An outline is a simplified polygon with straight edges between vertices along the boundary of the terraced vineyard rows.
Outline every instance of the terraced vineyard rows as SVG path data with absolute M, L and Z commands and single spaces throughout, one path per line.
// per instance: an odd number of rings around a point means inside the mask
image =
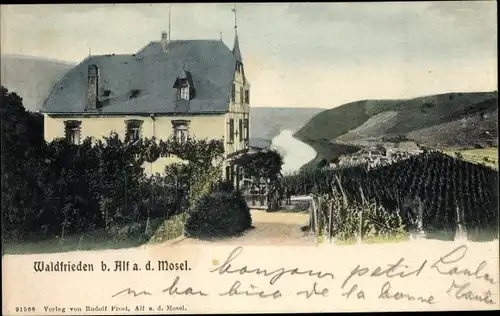
M 404 200 L 420 197 L 425 206 L 423 220 L 424 230 L 429 231 L 454 230 L 458 220 L 457 216 L 463 216 L 462 221 L 467 229 L 491 229 L 498 230 L 498 171 L 492 169 L 485 166 L 474 164 L 448 156 L 438 152 L 427 152 L 390 165 L 367 171 L 362 167 L 356 167 L 334 170 L 320 170 L 304 172 L 283 178 L 283 183 L 293 195 L 310 194 L 328 194 L 334 188 L 340 189 L 336 178 L 339 178 L 343 189 L 350 201 L 361 202 L 363 196 L 381 203 L 388 212 L 397 212 Z M 402 213 L 402 217 L 408 224 L 409 214 Z

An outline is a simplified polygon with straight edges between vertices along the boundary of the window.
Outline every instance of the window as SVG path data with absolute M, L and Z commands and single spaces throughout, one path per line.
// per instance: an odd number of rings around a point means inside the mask
M 236 88 L 234 82 L 232 86 L 231 97 L 233 102 L 235 102 L 235 94 L 236 90 L 235 92 Z
M 244 100 L 244 98 L 243 87 L 240 87 L 240 104 L 243 104 Z
M 177 97 L 177 101 L 182 100 L 192 100 L 195 95 L 195 89 L 191 73 L 185 69 L 185 65 L 182 70 L 182 71 L 176 79 L 172 88 L 176 89 Z
M 177 121 L 172 121 L 173 127 L 174 138 L 180 143 L 186 143 L 189 137 L 188 131 L 189 133 L 188 127 L 189 121 L 181 120 Z
M 232 119 L 229 119 L 229 141 L 230 143 L 234 142 L 234 119 L 230 118 Z
M 67 140 L 71 143 L 76 145 L 80 144 L 81 121 L 66 121 L 65 124 L 65 136 Z
M 180 99 L 183 100 L 189 100 L 189 83 L 188 85 L 187 81 L 183 81 L 180 85 Z
M 248 141 L 249 139 L 249 120 L 247 117 L 245 120 L 244 118 L 244 122 L 245 136 L 245 140 Z
M 239 119 L 239 140 L 240 142 L 244 140 L 243 125 L 243 120 L 241 119 Z
M 137 98 L 139 96 L 140 92 L 140 90 L 136 89 L 132 90 L 131 90 L 129 95 L 129 99 Z
M 245 89 L 245 103 L 247 104 L 251 103 L 249 101 L 249 90 L 247 89 Z
M 236 65 L 236 71 L 240 73 L 243 71 L 243 65 L 241 63 L 237 62 Z
M 136 120 L 129 120 L 131 121 L 126 121 L 126 141 L 132 142 L 136 142 L 137 141 L 141 138 L 141 131 L 142 121 Z

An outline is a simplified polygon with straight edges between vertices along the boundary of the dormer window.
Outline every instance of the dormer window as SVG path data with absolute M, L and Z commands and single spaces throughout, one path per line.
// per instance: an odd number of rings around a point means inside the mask
M 190 72 L 185 70 L 184 66 L 180 74 L 177 78 L 174 84 L 173 88 L 177 89 L 177 100 L 189 100 L 193 99 L 195 92 L 194 86 L 191 73 Z

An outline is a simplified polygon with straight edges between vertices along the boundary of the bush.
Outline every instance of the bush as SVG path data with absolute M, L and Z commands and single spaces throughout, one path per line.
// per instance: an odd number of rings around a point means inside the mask
M 323 158 L 324 159 L 322 159 L 318 162 L 317 167 L 321 169 L 322 168 L 326 167 L 328 163 L 327 164 L 327 160 Z
M 330 206 L 332 211 L 331 233 L 336 239 L 346 241 L 358 237 L 359 231 L 359 214 L 361 211 L 363 219 L 362 232 L 363 238 L 399 236 L 405 234 L 405 226 L 399 212 L 389 212 L 381 205 L 377 203 L 374 199 L 366 200 L 363 202 L 350 201 L 346 204 L 341 194 L 335 191 L 334 194 L 323 195 L 323 202 L 321 208 L 317 213 L 321 213 L 320 218 L 319 229 L 324 233 L 328 232 Z
M 227 237 L 236 235 L 251 227 L 251 216 L 249 207 L 241 194 L 237 191 L 230 192 L 223 184 L 211 193 L 201 198 L 196 208 L 192 210 L 185 224 L 185 235 L 204 238 L 205 237 Z
M 46 238 L 85 233 L 97 229 L 103 229 L 117 238 L 143 230 L 131 224 L 161 217 L 167 217 L 183 211 L 188 207 L 187 201 L 196 201 L 196 196 L 202 196 L 208 186 L 198 178 L 216 179 L 218 175 L 216 168 L 211 166 L 211 162 L 220 158 L 224 150 L 222 140 L 198 140 L 191 138 L 187 143 L 179 144 L 174 137 L 164 140 L 144 139 L 132 146 L 121 140 L 116 133 L 102 139 L 84 138 L 80 145 L 74 145 L 62 138 L 46 143 L 43 137 L 43 116 L 28 111 L 24 108 L 20 97 L 1 86 L 0 91 L 1 97 L 2 145 L 2 223 L 4 227 L 2 238 L 11 241 Z M 150 162 L 171 155 L 189 161 L 189 166 L 169 166 L 164 175 L 148 178 L 143 172 L 142 166 L 145 161 Z M 133 232 L 123 229 L 114 229 L 118 227 L 129 227 Z M 199 170 L 211 171 L 203 173 Z

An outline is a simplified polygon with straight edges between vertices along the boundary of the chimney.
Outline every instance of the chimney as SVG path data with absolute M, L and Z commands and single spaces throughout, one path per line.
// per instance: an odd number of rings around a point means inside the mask
M 169 40 L 168 37 L 168 33 L 164 31 L 161 34 L 161 43 L 162 49 L 165 53 L 168 49 Z

